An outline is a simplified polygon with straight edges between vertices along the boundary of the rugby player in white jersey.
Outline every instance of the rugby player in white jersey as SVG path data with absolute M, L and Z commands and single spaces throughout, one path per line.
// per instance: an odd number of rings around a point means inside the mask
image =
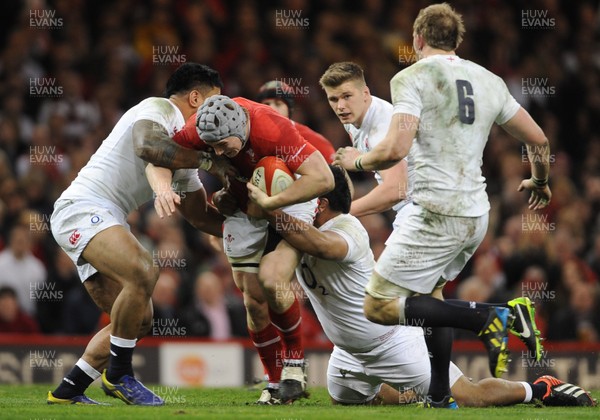
M 393 106 L 388 102 L 370 94 L 364 78 L 364 71 L 358 64 L 351 62 L 339 62 L 331 65 L 320 79 L 320 85 L 325 91 L 330 105 L 348 132 L 354 147 L 362 153 L 370 151 L 381 142 L 387 133 L 393 114 Z M 353 201 L 350 213 L 358 217 L 391 209 L 397 212 L 412 199 L 412 185 L 414 181 L 414 167 L 411 157 L 407 156 L 391 168 L 381 171 L 373 171 L 378 185 L 367 194 Z M 509 329 L 525 343 L 538 360 L 541 356 L 542 347 L 534 334 L 541 335 L 535 324 L 535 310 L 530 299 L 526 297 L 520 297 L 501 304 L 492 304 L 454 300 L 447 300 L 452 304 L 465 307 L 475 307 L 481 309 L 500 306 L 509 308 L 515 321 L 509 324 Z M 398 216 L 394 222 L 394 228 L 401 229 L 397 224 Z
M 180 192 L 185 192 L 185 198 L 177 199 L 181 213 L 193 226 L 219 237 L 223 220 L 214 207 L 207 205 L 205 192 L 197 174 L 198 166 L 206 168 L 207 158 L 205 153 L 182 148 L 172 141 L 171 137 L 184 126 L 186 119 L 194 113 L 207 97 L 220 92 L 222 83 L 216 71 L 200 64 L 186 63 L 177 69 L 167 81 L 165 98 L 153 97 L 144 100 L 126 112 L 90 160 L 56 202 L 51 219 L 51 228 L 54 238 L 75 264 L 84 286 L 99 308 L 110 314 L 111 323 L 96 334 L 89 343 L 83 356 L 55 390 L 48 393 L 48 404 L 98 404 L 84 395 L 85 390 L 96 379 L 102 375 L 102 386 L 107 394 L 119 398 L 128 404 L 145 405 L 163 405 L 163 400 L 145 387 L 134 376 L 131 362 L 136 340 L 144 336 L 151 326 L 152 314 L 151 296 L 160 271 L 150 255 L 131 233 L 126 218 L 129 213 L 154 197 L 146 174 L 148 162 L 173 170 L 173 185 Z
M 393 108 L 389 102 L 372 95 L 365 81 L 363 69 L 357 64 L 352 62 L 339 62 L 331 65 L 321 77 L 319 82 L 326 94 L 328 102 L 348 133 L 353 146 L 363 153 L 368 152 L 384 138 L 392 118 Z M 407 158 L 388 169 L 373 172 L 378 185 L 365 195 L 353 201 L 350 212 L 354 216 L 359 217 L 375 213 L 379 213 L 392 209 L 397 212 L 407 201 L 408 182 L 409 174 L 413 173 L 412 166 L 407 166 Z
M 530 210 L 544 209 L 552 197 L 548 185 L 549 165 L 549 145 L 544 133 L 528 114 L 512 97 L 503 81 L 482 67 L 458 57 L 455 53 L 464 33 L 462 18 L 448 4 L 436 4 L 421 10 L 414 24 L 413 42 L 419 61 L 396 75 L 391 82 L 394 115 L 385 139 L 370 152 L 363 154 L 352 148 L 339 149 L 335 162 L 350 170 L 372 170 L 392 167 L 410 152 L 415 166 L 415 181 L 413 187 L 413 202 L 406 205 L 400 212 L 398 221 L 402 228 L 394 230 L 367 286 L 364 308 L 368 319 L 381 324 L 416 324 L 433 328 L 432 338 L 427 341 L 432 357 L 432 375 L 429 395 L 432 407 L 458 408 L 450 393 L 448 370 L 451 348 L 451 327 L 464 328 L 477 332 L 486 345 L 490 356 L 490 369 L 495 376 L 502 375 L 508 361 L 507 343 L 508 309 L 497 308 L 489 312 L 452 305 L 432 296 L 441 297 L 441 289 L 446 282 L 454 279 L 478 247 L 487 231 L 489 204 L 481 171 L 482 155 L 492 124 L 497 123 L 518 139 L 526 144 L 532 168 L 532 177 L 523 181 L 517 189 L 531 191 Z
M 422 329 L 415 327 L 378 325 L 368 321 L 363 312 L 364 290 L 375 264 L 367 232 L 358 220 L 349 213 L 351 198 L 351 182 L 343 169 L 337 166 L 331 166 L 335 181 L 334 190 L 320 197 L 314 227 L 280 210 L 264 213 L 250 205 L 248 210 L 258 217 L 266 217 L 279 234 L 297 249 L 305 253 L 298 276 L 325 332 L 334 345 L 327 372 L 327 388 L 333 403 L 350 404 L 398 404 L 412 402 L 422 399 L 427 391 L 430 375 L 430 364 Z M 450 364 L 449 374 L 452 393 L 460 405 L 475 406 L 508 405 L 539 400 L 548 405 L 571 405 L 588 406 L 596 404 L 588 393 L 579 387 L 548 376 L 540 377 L 533 383 L 508 381 L 495 378 L 488 378 L 475 383 L 465 377 L 455 364 Z M 265 194 L 254 186 L 248 185 L 255 195 Z

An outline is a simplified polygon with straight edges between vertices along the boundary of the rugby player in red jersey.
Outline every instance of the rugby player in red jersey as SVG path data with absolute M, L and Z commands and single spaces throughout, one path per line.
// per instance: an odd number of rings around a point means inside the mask
M 195 116 L 189 119 L 185 127 L 174 136 L 174 141 L 180 145 L 198 150 L 213 150 L 216 155 L 227 157 L 239 173 L 238 177 L 225 179 L 225 187 L 212 198 L 226 216 L 223 228 L 223 246 L 233 271 L 236 284 L 243 293 L 248 316 L 248 329 L 269 377 L 269 383 L 257 403 L 270 404 L 293 401 L 305 395 L 306 382 L 301 334 L 300 305 L 293 293 L 289 293 L 291 280 L 301 254 L 284 241 L 264 221 L 250 218 L 244 213 L 248 198 L 246 183 L 250 178 L 257 162 L 264 156 L 278 156 L 298 178 L 290 187 L 274 197 L 265 197 L 260 204 L 269 209 L 284 208 L 300 219 L 312 223 L 316 206 L 316 198 L 334 188 L 333 176 L 322 154 L 302 137 L 292 121 L 264 105 L 242 98 L 230 98 L 219 95 L 208 99 Z M 170 205 L 158 202 L 156 206 L 159 213 L 170 213 Z
M 283 116 L 291 119 L 292 114 L 295 104 L 293 92 L 291 88 L 286 84 L 277 80 L 274 80 L 264 83 L 259 90 L 257 101 L 269 106 Z M 332 164 L 335 150 L 329 140 L 322 135 L 305 125 L 295 121 L 291 120 L 294 125 L 301 135 L 307 141 L 317 148 L 325 158 L 328 164 Z

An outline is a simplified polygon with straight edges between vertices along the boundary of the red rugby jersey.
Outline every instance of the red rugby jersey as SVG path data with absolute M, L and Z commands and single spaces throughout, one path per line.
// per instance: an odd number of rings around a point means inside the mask
M 242 150 L 234 157 L 230 159 L 233 165 L 239 170 L 240 176 L 235 183 L 232 179 L 232 191 L 240 203 L 240 208 L 245 212 L 247 200 L 247 190 L 245 184 L 251 177 L 257 162 L 265 156 L 276 156 L 283 160 L 292 172 L 296 172 L 299 166 L 317 149 L 302 136 L 296 127 L 296 123 L 281 115 L 268 106 L 241 97 L 231 98 L 248 111 L 250 124 L 250 133 L 248 141 Z M 210 146 L 201 140 L 196 129 L 196 115 L 194 114 L 188 120 L 185 127 L 174 135 L 174 141 L 184 147 L 200 150 L 208 150 Z
M 307 126 L 297 122 L 294 122 L 296 128 L 304 139 L 310 143 L 318 150 L 319 150 L 329 165 L 334 161 L 335 150 L 333 146 L 328 139 L 319 133 L 313 130 Z

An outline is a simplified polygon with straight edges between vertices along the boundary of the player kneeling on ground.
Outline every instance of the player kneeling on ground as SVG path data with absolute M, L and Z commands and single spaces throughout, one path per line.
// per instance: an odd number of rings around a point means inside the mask
M 357 218 L 348 214 L 351 203 L 350 179 L 341 167 L 331 166 L 335 179 L 335 189 L 320 197 L 317 214 L 313 226 L 279 210 L 265 212 L 251 204 L 248 213 L 258 217 L 266 217 L 269 222 L 288 243 L 305 254 L 297 274 L 328 337 L 335 345 L 329 361 L 327 376 L 328 391 L 334 403 L 349 404 L 398 404 L 425 400 L 430 380 L 430 364 L 422 327 L 385 326 L 369 322 L 363 312 L 364 290 L 375 264 L 369 245 L 368 234 Z M 595 404 L 589 394 L 575 385 L 567 384 L 548 376 L 541 377 L 533 383 L 488 378 L 476 383 L 465 377 L 455 364 L 451 364 L 449 373 L 452 394 L 458 403 L 465 406 L 509 405 L 540 400 L 548 405 L 572 405 L 587 406 Z M 250 183 L 248 187 L 253 197 L 261 197 L 264 193 Z

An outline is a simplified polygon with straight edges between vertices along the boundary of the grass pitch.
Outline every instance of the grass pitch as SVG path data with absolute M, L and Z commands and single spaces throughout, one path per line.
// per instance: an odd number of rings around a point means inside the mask
M 46 394 L 54 385 L 0 385 L 0 419 L 164 419 L 180 418 L 230 419 L 306 420 L 311 419 L 325 420 L 360 419 L 396 419 L 400 418 L 419 419 L 487 419 L 491 418 L 506 419 L 600 419 L 600 408 L 538 407 L 532 404 L 523 404 L 507 407 L 477 408 L 461 408 L 457 411 L 445 410 L 425 410 L 414 406 L 358 407 L 332 406 L 325 388 L 310 388 L 311 395 L 309 399 L 302 400 L 287 406 L 257 406 L 253 404 L 261 391 L 238 388 L 232 389 L 180 389 L 172 387 L 149 387 L 166 399 L 167 405 L 160 407 L 146 407 L 128 406 L 120 401 L 105 396 L 99 387 L 91 387 L 86 395 L 98 401 L 111 404 L 110 406 L 63 406 L 46 404 Z M 591 393 L 595 398 L 600 399 L 600 390 Z

